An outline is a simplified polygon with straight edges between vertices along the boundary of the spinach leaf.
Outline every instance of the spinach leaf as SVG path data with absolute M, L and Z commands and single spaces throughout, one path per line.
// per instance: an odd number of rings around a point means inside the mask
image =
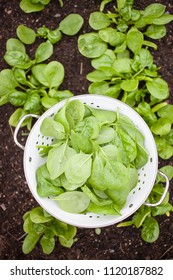
M 63 33 L 67 35 L 72 36 L 78 33 L 78 32 L 81 28 L 84 22 L 83 18 L 78 14 L 71 14 L 69 15 L 62 20 L 59 25 L 59 30 Z
M 80 184 L 87 180 L 91 174 L 91 165 L 92 163 L 91 154 L 87 154 L 81 153 L 70 157 L 66 164 L 65 169 L 65 175 L 68 181 L 73 184 Z
M 108 27 L 110 25 L 110 21 L 108 16 L 102 12 L 93 12 L 92 14 L 91 12 L 89 19 L 89 23 L 92 28 L 96 30 L 98 30 Z
M 84 212 L 87 208 L 89 204 L 90 200 L 86 194 L 82 192 L 78 191 L 75 191 L 71 192 L 66 192 L 62 194 L 55 198 L 58 202 L 62 210 L 64 210 L 64 211 L 76 214 Z
M 60 180 L 56 179 L 56 182 L 55 180 L 51 180 L 50 175 L 46 166 L 46 163 L 38 168 L 36 172 L 37 190 L 38 195 L 42 197 L 54 196 L 63 193 L 63 189 L 61 188 L 61 184 Z
M 102 41 L 97 33 L 92 32 L 87 34 L 81 35 L 79 36 L 78 41 L 78 48 L 81 54 L 86 57 L 91 58 L 95 58 L 100 56 L 104 54 L 104 53 L 107 49 L 107 43 Z
M 30 44 L 34 43 L 36 38 L 36 34 L 34 30 L 24 25 L 20 25 L 16 28 L 18 29 L 16 30 L 18 38 L 25 44 Z
M 53 148 L 49 151 L 47 161 L 47 167 L 50 174 L 51 181 L 52 180 L 53 180 L 60 176 L 65 170 L 67 160 L 71 158 L 72 156 L 76 154 L 75 150 L 71 148 L 67 145 L 67 140 L 66 143 L 62 144 L 59 146 Z
M 41 133 L 46 136 L 50 136 L 55 138 L 58 139 L 65 139 L 66 137 L 65 130 L 62 124 L 57 122 L 54 120 L 50 118 L 45 118 L 42 123 L 40 129 Z
M 143 240 L 149 243 L 151 243 L 157 240 L 159 235 L 159 227 L 158 223 L 155 218 L 151 217 L 147 217 L 144 222 L 143 225 L 142 231 L 141 234 Z
M 41 43 L 36 50 L 35 55 L 35 59 L 36 63 L 40 63 L 48 59 L 53 53 L 53 48 L 52 44 L 48 41 L 47 42 Z

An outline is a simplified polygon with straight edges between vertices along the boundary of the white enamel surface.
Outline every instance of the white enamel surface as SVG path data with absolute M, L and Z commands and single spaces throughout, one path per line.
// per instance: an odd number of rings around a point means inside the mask
M 65 103 L 67 101 L 63 101 L 55 105 L 43 114 L 34 125 L 29 135 L 25 146 L 24 155 L 24 170 L 26 179 L 29 187 L 33 195 L 39 204 L 49 213 L 56 218 L 67 223 L 78 227 L 91 228 L 103 227 L 117 223 L 125 219 L 131 215 L 145 202 L 151 191 L 156 178 L 158 166 L 158 157 L 155 142 L 151 132 L 144 120 L 131 108 L 127 105 L 118 100 L 112 98 L 99 95 L 87 95 L 80 95 L 70 98 L 70 100 L 78 99 L 82 102 L 92 107 L 97 108 L 116 111 L 118 107 L 120 113 L 129 117 L 140 131 L 142 132 L 145 138 L 145 146 L 149 153 L 149 159 L 147 164 L 143 168 L 139 170 L 139 181 L 136 187 L 132 190 L 127 199 L 126 205 L 124 207 L 121 211 L 121 216 L 105 215 L 99 215 L 91 213 L 83 214 L 72 214 L 62 211 L 59 207 L 57 202 L 47 198 L 42 198 L 38 196 L 36 189 L 36 181 L 35 174 L 38 167 L 44 163 L 46 159 L 41 158 L 38 150 L 36 146 L 50 144 L 52 140 L 50 137 L 43 136 L 40 132 L 40 125 L 45 117 L 49 117 L 56 113 Z

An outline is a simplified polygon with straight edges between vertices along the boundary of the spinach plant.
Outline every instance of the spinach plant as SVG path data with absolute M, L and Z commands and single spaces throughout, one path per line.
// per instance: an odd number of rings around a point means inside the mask
M 20 8 L 26 13 L 37 12 L 42 11 L 45 7 L 45 6 L 49 4 L 51 0 L 21 0 L 20 4 Z M 62 8 L 63 6 L 63 2 L 62 0 L 58 0 L 59 3 Z
M 166 81 L 160 76 L 158 67 L 155 63 L 149 48 L 157 49 L 157 45 L 150 41 L 146 40 L 146 37 L 150 39 L 160 39 L 167 33 L 164 25 L 173 20 L 173 15 L 165 13 L 166 6 L 159 4 L 152 4 L 148 6 L 142 11 L 133 8 L 133 1 L 116 1 L 116 2 L 115 12 L 104 12 L 105 5 L 111 1 L 105 1 L 101 2 L 100 11 L 92 12 L 89 18 L 89 23 L 94 31 L 79 36 L 78 43 L 78 47 L 81 54 L 91 59 L 91 64 L 94 69 L 91 73 L 88 73 L 87 78 L 91 83 L 88 90 L 92 94 L 101 94 L 110 96 L 114 98 L 118 98 L 132 107 L 142 116 L 149 126 L 155 138 L 159 155 L 163 159 L 169 159 L 173 154 L 173 147 L 171 143 L 172 127 L 173 120 L 172 115 L 173 106 L 167 103 L 167 99 L 169 96 L 169 89 Z
M 159 236 L 159 225 L 157 221 L 157 216 L 166 214 L 168 217 L 173 210 L 173 206 L 169 203 L 169 193 L 167 193 L 166 197 L 160 205 L 155 207 L 149 207 L 144 205 L 139 208 L 132 217 L 132 219 L 118 224 L 118 227 L 129 226 L 134 226 L 137 228 L 141 228 L 141 236 L 143 240 L 149 243 L 151 243 L 157 240 Z M 160 198 L 164 190 L 163 181 L 163 177 L 162 179 L 159 175 L 156 180 L 156 182 L 150 195 L 149 196 L 147 201 L 151 203 L 156 203 Z M 168 177 L 170 181 L 173 177 L 173 167 L 169 165 L 167 165 L 159 169 L 163 172 L 168 175 Z
M 62 64 L 56 61 L 53 61 L 47 64 L 43 62 L 48 59 L 53 54 L 53 45 L 48 41 L 41 43 L 36 50 L 34 59 L 31 59 L 26 52 L 24 44 L 16 38 L 12 38 L 7 41 L 6 48 L 6 53 L 4 58 L 8 65 L 12 66 L 12 69 L 5 69 L 0 72 L 0 105 L 10 102 L 13 105 L 19 107 L 12 115 L 9 120 L 10 125 L 16 126 L 21 117 L 29 113 L 41 114 L 51 106 L 55 104 L 60 100 L 72 95 L 72 93 L 68 91 L 59 91 L 58 89 L 64 78 L 64 68 Z M 27 119 L 28 129 L 31 124 L 31 119 Z
M 35 247 L 39 243 L 42 249 L 45 254 L 50 254 L 54 250 L 56 241 L 58 240 L 60 244 L 64 247 L 70 248 L 74 244 L 75 240 L 74 238 L 77 232 L 76 227 L 66 224 L 54 218 L 46 212 L 40 207 L 36 207 L 29 211 L 24 214 L 23 219 L 24 221 L 23 228 L 26 234 L 22 247 L 23 253 L 26 254 L 30 253 Z
M 55 30 L 51 30 L 45 26 L 39 27 L 35 32 L 33 29 L 29 28 L 23 24 L 18 26 L 16 31 L 17 35 L 21 42 L 25 44 L 30 44 L 34 43 L 37 37 L 40 37 L 54 44 L 58 42 L 62 39 L 62 35 L 64 34 L 70 36 L 76 35 L 78 33 L 82 26 L 84 22 L 83 18 L 78 14 L 69 14 L 69 15 L 65 17 L 62 21 L 60 21 L 59 25 Z
M 39 28 L 36 33 L 33 29 L 23 25 L 19 25 L 16 31 L 18 38 L 10 38 L 6 44 L 6 51 L 4 58 L 7 63 L 12 69 L 5 69 L 0 72 L 0 106 L 1 106 L 9 102 L 13 105 L 19 107 L 11 116 L 9 122 L 11 126 L 16 126 L 21 117 L 29 113 L 32 113 L 40 115 L 46 110 L 58 102 L 73 95 L 72 91 L 66 90 L 58 90 L 64 79 L 64 67 L 59 61 L 52 61 L 46 64 L 45 61 L 50 58 L 53 53 L 53 44 L 57 43 L 62 38 L 62 33 L 71 36 L 77 33 L 83 25 L 83 18 L 77 14 L 70 14 L 60 22 L 58 29 L 52 31 L 45 27 Z M 36 49 L 34 58 L 32 58 L 27 54 L 25 45 L 29 45 L 34 43 L 38 36 L 47 40 L 40 44 Z M 29 118 L 22 124 L 27 126 L 29 130 L 31 126 L 31 118 Z

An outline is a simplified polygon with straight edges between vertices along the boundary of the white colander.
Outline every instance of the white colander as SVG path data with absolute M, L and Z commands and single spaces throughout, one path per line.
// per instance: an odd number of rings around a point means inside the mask
M 160 200 L 154 204 L 147 203 L 145 202 L 149 195 L 153 187 L 158 171 L 158 154 L 153 136 L 149 128 L 142 118 L 132 108 L 118 100 L 100 95 L 91 95 L 87 94 L 85 95 L 79 95 L 71 98 L 68 100 L 75 100 L 77 99 L 86 104 L 94 108 L 104 109 L 114 111 L 118 109 L 121 114 L 129 117 L 140 131 L 141 131 L 145 138 L 145 146 L 149 154 L 149 159 L 146 165 L 139 170 L 139 180 L 137 185 L 129 194 L 125 205 L 121 211 L 121 216 L 111 215 L 100 215 L 92 213 L 82 214 L 73 214 L 65 212 L 59 208 L 58 202 L 48 198 L 42 198 L 37 194 L 36 185 L 36 169 L 46 161 L 46 158 L 41 158 L 39 154 L 38 145 L 50 145 L 52 142 L 52 138 L 43 136 L 40 131 L 41 124 L 44 118 L 49 117 L 53 117 L 58 110 L 63 107 L 67 100 L 58 103 L 48 110 L 40 118 L 39 116 L 30 114 L 23 117 L 20 121 L 14 132 L 14 140 L 17 145 L 24 150 L 24 157 L 23 161 L 24 167 L 24 171 L 27 182 L 30 189 L 37 202 L 49 213 L 56 218 L 64 222 L 78 227 L 89 228 L 105 227 L 119 222 L 125 219 L 131 215 L 143 204 L 150 206 L 157 206 L 162 202 L 168 190 L 169 185 L 169 181 L 166 175 L 161 172 L 159 172 L 166 180 L 165 190 Z M 24 148 L 17 140 L 17 134 L 22 123 L 26 117 L 34 117 L 39 118 L 33 127 L 28 137 Z

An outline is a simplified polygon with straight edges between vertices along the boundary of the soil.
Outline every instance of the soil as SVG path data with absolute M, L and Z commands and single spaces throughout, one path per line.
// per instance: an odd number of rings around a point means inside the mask
M 7 104 L 0 108 L 0 129 L 1 133 L 0 142 L 0 180 L 1 184 L 0 201 L 0 258 L 12 260 L 37 259 L 78 260 L 76 259 L 85 260 L 108 260 L 115 259 L 120 260 L 127 259 L 132 260 L 139 259 L 173 259 L 173 217 L 172 213 L 168 218 L 166 215 L 158 217 L 158 221 L 160 226 L 160 235 L 157 241 L 152 244 L 145 243 L 141 238 L 140 234 L 140 230 L 131 227 L 121 228 L 117 228 L 115 225 L 103 228 L 100 235 L 96 234 L 94 229 L 78 229 L 77 234 L 78 241 L 69 249 L 60 246 L 58 242 L 54 251 L 48 256 L 43 253 L 39 245 L 29 255 L 24 255 L 21 248 L 24 236 L 22 216 L 27 211 L 38 205 L 32 196 L 28 188 L 23 171 L 23 152 L 14 144 L 12 128 L 8 125 L 8 120 L 15 108 L 11 105 Z M 8 67 L 3 58 L 5 51 L 6 40 L 12 37 L 16 37 L 16 29 L 19 24 L 23 24 L 36 29 L 44 24 L 51 29 L 56 28 L 61 20 L 67 15 L 71 13 L 79 13 L 85 18 L 85 24 L 79 34 L 89 31 L 88 22 L 88 18 L 90 13 L 98 10 L 100 1 L 96 0 L 87 1 L 83 0 L 64 1 L 64 7 L 61 9 L 56 0 L 52 0 L 48 6 L 41 12 L 29 14 L 25 14 L 19 7 L 19 0 L 14 0 L 8 1 L 0 0 L 0 70 Z M 77 49 L 77 36 L 70 37 L 64 36 L 60 43 L 54 47 L 54 53 L 51 59 L 60 61 L 65 66 L 65 80 L 61 89 L 69 89 L 76 94 L 86 94 L 89 83 L 86 79 L 86 75 L 91 69 L 89 60 L 81 56 Z M 153 52 L 156 64 L 160 66 L 160 74 L 168 83 L 171 94 L 170 99 L 171 104 L 173 100 L 173 22 L 167 25 L 167 35 L 162 39 L 157 41 L 158 46 L 158 50 Z M 137 0 L 136 3 L 136 8 L 141 9 L 154 2 L 165 4 L 167 12 L 173 13 L 173 4 L 172 0 L 161 0 L 157 1 L 149 0 Z M 173 205 L 173 186 L 171 182 L 170 191 L 170 201 Z M 27 48 L 32 57 L 35 49 L 35 44 Z M 159 167 L 165 165 L 165 162 L 159 160 Z M 172 164 L 173 160 L 167 160 L 166 164 Z M 81 65 L 83 65 L 83 69 L 81 74 Z

